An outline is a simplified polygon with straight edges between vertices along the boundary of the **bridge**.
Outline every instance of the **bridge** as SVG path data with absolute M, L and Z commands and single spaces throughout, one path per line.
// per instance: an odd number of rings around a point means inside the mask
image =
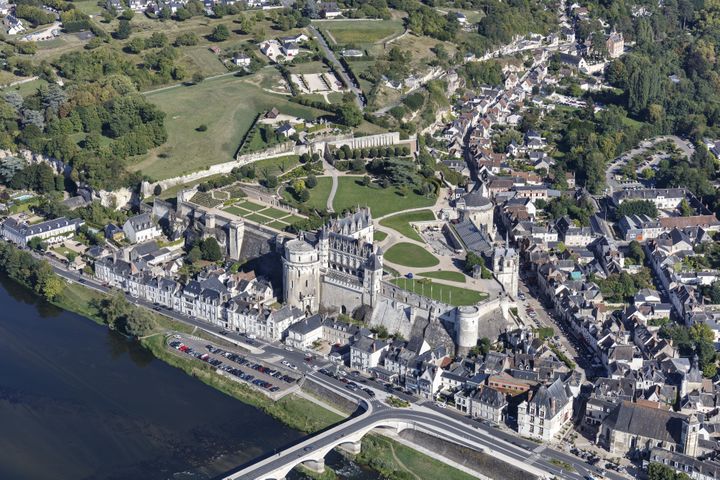
M 364 411 L 360 414 L 334 427 L 310 437 L 277 453 L 262 458 L 225 476 L 223 480 L 283 480 L 292 469 L 301 464 L 312 471 L 322 473 L 325 467 L 324 458 L 333 448 L 339 448 L 353 454 L 360 454 L 362 437 L 375 429 L 396 432 L 411 429 L 429 434 L 458 445 L 482 452 L 526 471 L 529 478 L 567 478 L 579 480 L 583 478 L 582 472 L 568 472 L 544 459 L 541 455 L 498 438 L 495 433 L 426 408 L 414 406 L 410 408 L 393 408 L 374 398 L 367 399 L 357 394 L 352 397 Z M 348 398 L 349 392 L 321 378 L 313 376 L 311 380 Z

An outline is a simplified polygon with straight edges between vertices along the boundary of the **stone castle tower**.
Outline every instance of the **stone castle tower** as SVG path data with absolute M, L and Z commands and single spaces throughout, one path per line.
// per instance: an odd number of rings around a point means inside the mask
M 502 248 L 496 248 L 493 254 L 493 273 L 498 282 L 502 285 L 505 291 L 510 297 L 515 298 L 518 293 L 519 271 L 519 255 L 511 246 L 510 248 L 506 238 L 506 246 Z
M 284 256 L 282 260 L 283 266 L 283 278 L 284 302 L 305 311 L 315 312 L 319 309 L 320 287 L 320 265 L 318 249 L 300 237 L 286 243 Z
M 378 247 L 374 254 L 368 259 L 364 267 L 363 290 L 363 303 L 370 306 L 375 306 L 377 303 L 381 288 L 381 283 L 383 272 L 383 251 L 381 247 Z
M 457 308 L 456 316 L 455 329 L 457 349 L 459 354 L 467 354 L 468 351 L 477 345 L 478 335 L 478 329 L 481 313 L 477 306 L 463 306 Z
M 229 243 L 228 248 L 229 257 L 235 260 L 240 260 L 240 254 L 243 242 L 245 229 L 243 220 L 236 221 L 234 220 L 228 224 L 228 239 Z

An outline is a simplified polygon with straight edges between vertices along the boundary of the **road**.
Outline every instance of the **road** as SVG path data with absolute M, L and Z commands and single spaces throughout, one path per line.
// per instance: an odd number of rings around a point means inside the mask
M 530 461 L 535 465 L 560 478 L 580 479 L 588 471 L 600 472 L 598 468 L 589 466 L 581 459 L 561 451 L 523 439 L 510 432 L 476 422 L 451 409 L 441 409 L 404 393 L 393 391 L 393 395 L 411 402 L 412 406 L 408 413 L 397 418 L 449 429 L 445 431 L 468 438 L 465 446 L 478 449 L 479 447 L 501 449 L 501 453 L 519 461 Z M 355 397 L 359 401 L 371 401 L 374 406 L 387 395 L 382 384 L 368 379 L 355 379 L 358 383 L 362 383 L 376 392 L 376 399 L 372 400 L 367 394 L 349 392 L 340 381 L 317 373 L 315 369 L 329 365 L 326 361 L 305 362 L 306 353 L 295 350 L 288 351 L 285 347 L 258 341 L 251 341 L 237 333 L 218 334 L 219 328 L 170 310 L 162 309 L 135 298 L 127 297 L 134 304 L 153 310 L 186 324 L 194 326 L 253 351 L 252 356 L 270 363 L 277 363 L 284 359 L 291 361 L 306 378 Z M 67 270 L 59 262 L 50 260 L 50 264 L 57 275 L 69 281 L 81 283 L 87 287 L 105 293 L 111 290 L 90 277 Z M 549 463 L 553 460 L 571 464 L 575 473 L 562 472 L 556 465 Z M 377 419 L 386 419 L 399 411 L 395 409 L 389 410 L 381 404 L 376 408 L 383 414 Z M 602 472 L 605 476 L 617 480 L 625 478 L 612 472 Z M 33 253 L 39 258 L 48 260 L 46 257 Z
M 355 96 L 358 107 L 363 110 L 365 105 L 363 92 L 352 80 L 344 68 L 326 42 L 322 35 L 317 30 L 315 26 L 311 25 L 307 27 L 320 46 L 328 60 L 334 65 L 337 73 Z
M 391 408 L 384 402 L 385 396 L 383 391 L 375 389 L 376 397 L 370 397 L 364 393 L 350 392 L 333 379 L 316 373 L 311 375 L 313 381 L 344 396 L 351 396 L 366 410 L 361 414 L 333 428 L 305 439 L 276 454 L 272 454 L 249 464 L 225 476 L 226 480 L 274 478 L 277 473 L 304 461 L 322 458 L 327 451 L 374 427 L 397 424 L 435 434 L 467 448 L 486 452 L 507 462 L 544 473 L 548 478 L 552 477 L 572 479 L 581 479 L 590 474 L 604 474 L 615 480 L 623 477 L 596 467 L 588 466 L 577 458 L 513 436 L 477 422 L 468 422 L 466 418 L 458 415 L 448 415 L 442 410 L 438 411 L 423 405 L 414 404 L 407 408 Z M 558 465 L 570 464 L 572 472 Z

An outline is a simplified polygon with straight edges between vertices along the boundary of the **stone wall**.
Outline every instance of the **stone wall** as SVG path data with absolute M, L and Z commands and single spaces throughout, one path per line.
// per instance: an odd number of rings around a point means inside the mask
M 156 185 L 160 185 L 163 191 L 171 187 L 197 181 L 214 175 L 230 173 L 234 168 L 249 164 L 257 161 L 271 158 L 275 158 L 287 155 L 301 155 L 309 150 L 306 146 L 294 146 L 293 142 L 286 142 L 274 147 L 261 151 L 238 156 L 235 160 L 228 162 L 212 165 L 206 169 L 181 176 L 176 177 L 155 182 L 142 182 L 141 189 L 143 195 L 147 196 L 152 195 Z
M 146 196 L 152 195 L 156 185 L 160 185 L 163 190 L 175 186 L 197 181 L 216 174 L 227 174 L 234 168 L 253 163 L 257 161 L 287 155 L 301 155 L 305 153 L 322 152 L 326 145 L 337 146 L 348 145 L 352 148 L 364 148 L 376 146 L 403 145 L 408 145 L 413 153 L 417 143 L 415 135 L 405 140 L 401 140 L 398 131 L 380 134 L 357 137 L 351 134 L 325 138 L 315 141 L 309 145 L 296 145 L 291 141 L 257 152 L 239 155 L 232 161 L 213 165 L 204 170 L 194 172 L 184 175 L 151 183 L 143 182 L 141 186 L 141 192 Z
M 436 453 L 438 457 L 443 457 L 480 473 L 490 478 L 509 480 L 530 480 L 539 478 L 521 469 L 497 459 L 491 455 L 458 445 L 425 433 L 410 429 L 406 429 L 399 433 L 400 437 L 414 444 L 422 445 L 426 449 Z
M 305 392 L 330 404 L 340 410 L 350 415 L 358 409 L 358 405 L 354 402 L 345 397 L 342 396 L 333 391 L 326 388 L 319 384 L 312 381 L 306 380 L 302 385 L 301 389 Z
M 320 304 L 326 312 L 345 313 L 349 315 L 358 307 L 362 305 L 362 293 L 352 288 L 339 285 L 324 280 L 324 277 L 321 284 L 321 293 Z M 345 312 L 342 311 L 345 306 Z

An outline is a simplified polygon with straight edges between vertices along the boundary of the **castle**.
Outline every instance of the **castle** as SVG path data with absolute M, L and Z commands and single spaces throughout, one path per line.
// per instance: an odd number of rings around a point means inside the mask
M 348 214 L 344 217 L 332 220 L 315 234 L 306 233 L 286 243 L 283 258 L 283 279 L 284 301 L 288 304 L 308 312 L 314 313 L 321 309 L 349 314 L 359 307 L 365 305 L 372 307 L 376 305 L 381 288 L 381 282 L 383 270 L 383 253 L 381 249 L 374 247 L 372 217 L 369 208 L 359 208 L 356 213 Z
M 397 333 L 406 338 L 421 337 L 436 345 L 444 345 L 451 351 L 466 351 L 475 346 L 482 330 L 484 336 L 493 336 L 507 326 L 508 298 L 504 295 L 474 306 L 455 307 L 403 289 L 399 286 L 383 280 L 383 251 L 374 245 L 372 217 L 369 208 L 359 208 L 356 212 L 331 221 L 316 232 L 303 234 L 284 243 L 283 264 L 283 299 L 286 304 L 309 313 L 321 311 L 351 314 L 361 307 L 369 307 L 367 319 L 372 326 L 382 326 L 392 333 Z M 502 265 L 501 283 L 506 290 L 515 293 L 517 288 L 516 265 L 517 256 L 509 254 L 497 259 Z

